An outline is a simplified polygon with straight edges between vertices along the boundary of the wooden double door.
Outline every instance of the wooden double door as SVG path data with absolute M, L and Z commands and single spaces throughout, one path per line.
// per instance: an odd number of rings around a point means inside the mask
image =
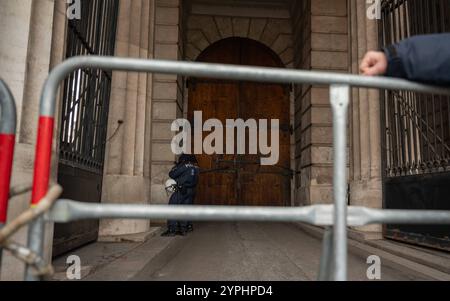
M 271 145 L 279 148 L 279 162 L 273 166 L 262 166 L 260 162 L 261 154 L 253 155 L 249 154 L 249 131 L 246 132 L 246 154 L 227 155 L 223 154 L 205 155 L 197 155 L 201 171 L 200 181 L 195 204 L 206 205 L 282 206 L 290 205 L 290 185 L 292 176 L 290 166 L 290 137 L 291 133 L 290 118 L 290 87 L 285 85 L 236 81 L 228 81 L 199 78 L 189 78 L 189 89 L 188 119 L 192 122 L 196 111 L 202 111 L 203 121 L 210 119 L 217 119 L 222 121 L 224 134 L 229 129 L 225 128 L 227 119 L 257 120 L 266 119 L 270 128 L 272 119 L 279 119 L 279 145 Z M 198 60 L 202 62 L 269 67 L 282 67 L 279 59 L 272 51 L 256 41 L 239 38 L 229 38 L 212 45 L 201 54 Z M 268 145 L 270 146 L 272 138 L 269 129 L 268 134 Z M 266 130 L 258 127 L 258 132 Z M 204 132 L 204 137 L 210 133 Z M 237 142 L 235 137 L 235 149 Z

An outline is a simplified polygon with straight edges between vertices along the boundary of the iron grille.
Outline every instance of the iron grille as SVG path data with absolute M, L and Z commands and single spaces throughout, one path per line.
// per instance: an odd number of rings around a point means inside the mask
M 384 135 L 384 162 L 387 177 L 395 177 L 409 175 L 415 175 L 449 171 L 450 165 L 450 97 L 427 95 L 408 92 L 389 91 L 384 93 L 382 104 L 382 119 L 385 130 Z M 382 46 L 390 45 L 410 36 L 433 33 L 450 32 L 450 2 L 446 0 L 382 0 L 382 19 L 380 23 L 380 39 Z
M 107 131 L 107 125 L 112 72 L 88 68 L 83 68 L 74 72 L 65 80 L 62 107 L 62 116 L 60 140 L 60 163 L 101 174 L 103 170 L 103 166 Z M 81 19 L 68 20 L 68 25 L 66 57 L 71 57 L 81 55 L 103 55 L 107 56 L 114 55 L 118 8 L 119 0 L 81 0 Z

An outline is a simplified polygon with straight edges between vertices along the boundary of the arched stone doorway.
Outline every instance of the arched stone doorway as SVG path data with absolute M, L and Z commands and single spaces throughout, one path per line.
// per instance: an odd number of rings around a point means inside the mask
M 260 166 L 260 155 L 248 155 L 248 151 L 243 155 L 199 155 L 198 159 L 202 172 L 196 203 L 207 205 L 236 205 L 283 206 L 290 205 L 291 195 L 290 185 L 291 181 L 290 156 L 290 87 L 285 85 L 216 80 L 210 79 L 190 78 L 189 85 L 188 119 L 193 121 L 195 111 L 202 111 L 203 120 L 212 119 L 219 119 L 224 125 L 227 119 L 259 120 L 264 119 L 270 120 L 278 119 L 280 124 L 279 137 L 279 162 L 274 166 Z M 284 67 L 279 57 L 268 47 L 252 39 L 234 37 L 221 40 L 211 45 L 201 53 L 197 60 L 202 62 L 271 67 Z M 249 140 L 247 129 L 246 150 L 248 150 Z M 269 134 L 269 145 L 272 138 Z

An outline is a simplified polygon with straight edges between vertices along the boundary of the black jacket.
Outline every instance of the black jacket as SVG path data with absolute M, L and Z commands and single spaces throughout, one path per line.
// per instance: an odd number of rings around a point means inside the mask
M 388 58 L 388 69 L 385 76 L 404 78 L 409 80 L 433 84 L 444 85 L 450 85 L 450 34 L 435 34 L 429 35 L 416 36 L 402 41 L 386 48 L 384 50 Z
M 174 179 L 182 190 L 187 189 L 195 189 L 199 179 L 199 169 L 196 165 L 189 163 L 182 163 L 176 165 L 169 173 L 170 178 Z

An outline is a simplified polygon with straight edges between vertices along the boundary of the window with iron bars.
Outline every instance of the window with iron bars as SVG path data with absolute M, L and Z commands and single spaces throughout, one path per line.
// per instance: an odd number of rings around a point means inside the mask
M 383 136 L 384 144 L 384 163 L 387 177 L 393 177 L 450 171 L 450 97 L 416 94 L 418 93 L 390 91 L 384 93 L 382 101 L 382 119 L 385 131 Z M 450 0 L 382 0 L 382 18 L 379 25 L 381 46 L 389 45 L 411 36 L 424 34 L 450 32 Z
M 85 68 L 75 71 L 65 80 L 63 93 L 60 141 L 60 162 L 67 165 L 102 174 L 105 150 L 110 92 L 112 72 Z M 66 53 L 67 58 L 80 55 L 102 55 L 107 56 L 114 55 L 118 8 L 119 0 L 81 0 L 81 19 L 73 19 L 68 21 Z

